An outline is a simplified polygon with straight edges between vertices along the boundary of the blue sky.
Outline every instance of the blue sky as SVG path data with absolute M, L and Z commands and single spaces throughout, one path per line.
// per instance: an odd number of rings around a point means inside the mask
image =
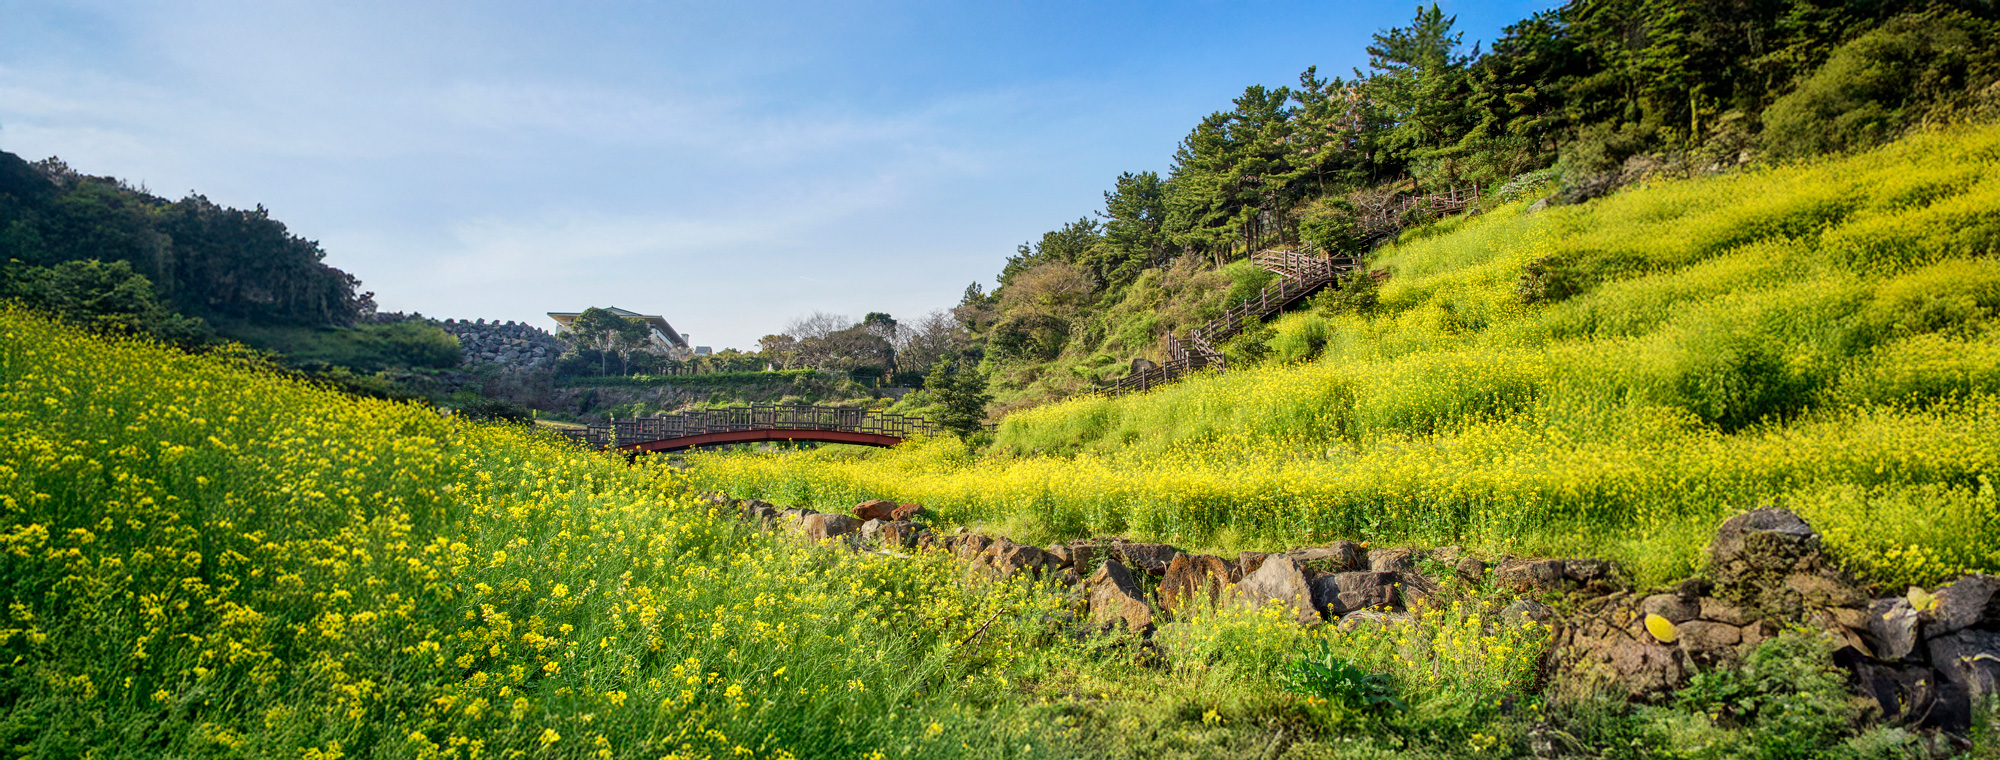
M 226 206 L 264 205 L 300 235 L 321 242 L 330 263 L 359 276 L 383 308 L 447 317 L 521 320 L 552 328 L 543 313 L 606 304 L 663 315 L 702 345 L 743 347 L 811 311 L 908 317 L 955 304 L 967 283 L 991 280 L 1017 244 L 1101 207 L 1101 194 L 1120 171 L 1165 170 L 1180 137 L 1251 84 L 1290 85 L 1307 65 L 1338 75 L 1364 64 L 1368 35 L 1411 18 L 1415 4 L 1320 2 L 993 3 L 125 3 L 0 1 L 0 148 L 32 160 L 58 155 L 82 172 L 119 176 L 172 199 L 195 190 Z M 1441 3 L 1474 42 L 1553 2 Z

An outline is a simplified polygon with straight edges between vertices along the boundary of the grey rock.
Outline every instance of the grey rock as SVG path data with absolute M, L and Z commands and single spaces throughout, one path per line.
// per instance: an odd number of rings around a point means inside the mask
M 1700 609 L 1700 618 L 1707 620 L 1738 626 L 1750 625 L 1760 619 L 1755 613 L 1716 597 L 1701 597 L 1699 601 Z
M 1808 523 L 1790 510 L 1774 508 L 1759 508 L 1732 517 L 1724 522 L 1706 551 L 1720 581 L 1731 583 L 1758 572 L 1784 574 L 1815 569 L 1821 559 L 1821 539 Z
M 1969 725 L 1969 707 L 1963 688 L 1940 680 L 1936 671 L 1922 665 L 1876 662 L 1861 659 L 1854 664 L 1856 690 L 1863 696 L 1872 700 L 1879 709 L 1883 722 L 1960 730 Z
M 824 541 L 855 532 L 860 528 L 860 521 L 850 516 L 835 514 L 815 514 L 804 519 L 803 527 L 806 538 L 813 541 Z
M 1290 616 L 1302 623 L 1317 622 L 1320 618 L 1313 604 L 1312 593 L 1303 574 L 1290 559 L 1282 555 L 1273 555 L 1265 558 L 1256 572 L 1245 577 L 1231 592 L 1231 603 L 1257 608 L 1269 605 L 1284 605 L 1290 608 Z
M 1642 614 L 1657 614 L 1673 623 L 1678 624 L 1699 618 L 1701 611 L 1699 601 L 1685 599 L 1675 594 L 1654 594 L 1644 598 L 1641 603 Z
M 1143 593 L 1128 570 L 1117 559 L 1109 559 L 1090 576 L 1087 584 L 1092 622 L 1101 626 L 1108 626 L 1122 623 L 1130 630 L 1136 632 L 1150 631 L 1153 624 L 1151 608 L 1145 603 Z
M 2000 576 L 1974 574 L 1963 576 L 1935 593 L 1937 605 L 1923 613 L 1927 636 L 1942 636 L 1986 622 L 2000 623 Z
M 1365 569 L 1365 551 L 1358 543 L 1347 540 L 1340 540 L 1324 546 L 1299 548 L 1285 553 L 1301 571 L 1311 574 L 1337 573 Z
M 1741 643 L 1742 633 L 1739 627 L 1721 623 L 1698 620 L 1690 620 L 1676 625 L 1678 633 L 1677 643 L 1691 654 L 1708 658 L 1718 656 L 1733 657 L 1735 647 Z
M 1994 695 L 2000 693 L 2000 632 L 1967 629 L 1930 639 L 1928 643 L 1931 664 L 1943 675 L 1945 681 L 1963 690 L 1970 701 L 1967 705 L 1978 705 Z
M 1473 557 L 1465 557 L 1458 560 L 1454 567 L 1454 572 L 1457 577 L 1466 583 L 1476 585 L 1484 581 L 1487 565 L 1483 560 Z
M 1417 573 L 1416 560 L 1422 555 L 1417 550 L 1404 548 L 1382 549 L 1369 552 L 1368 556 L 1369 570 L 1377 572 L 1390 572 L 1410 574 Z
M 873 541 L 877 540 L 882 529 L 886 522 L 879 519 L 868 519 L 862 523 L 858 531 L 861 538 L 866 541 Z
M 1920 615 L 1906 598 L 1886 598 L 1874 600 L 1869 609 L 1867 628 L 1872 648 L 1877 658 L 1886 661 L 1904 660 L 1917 651 L 1919 642 Z
M 1234 566 L 1218 556 L 1180 553 L 1174 557 L 1158 589 L 1159 604 L 1161 611 L 1172 611 L 1180 609 L 1191 603 L 1213 606 L 1219 602 L 1222 589 L 1238 580 Z
M 1523 592 L 1561 591 L 1566 588 L 1565 564 L 1559 560 L 1510 559 L 1502 562 L 1494 571 L 1494 582 L 1502 588 Z
M 1113 546 L 1114 554 L 1131 567 L 1141 569 L 1149 574 L 1156 576 L 1164 576 L 1174 556 L 1179 553 L 1177 549 L 1169 545 L 1157 543 L 1118 543 Z
M 1390 608 L 1396 604 L 1399 574 L 1395 572 L 1357 571 L 1318 576 L 1310 584 L 1313 606 L 1330 620 L 1358 610 Z

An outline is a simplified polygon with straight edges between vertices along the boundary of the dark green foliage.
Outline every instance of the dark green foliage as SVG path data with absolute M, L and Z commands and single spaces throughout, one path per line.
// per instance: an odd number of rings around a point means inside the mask
M 30 164 L 10 153 L 0 152 L 0 259 L 41 266 L 88 260 L 123 262 L 150 281 L 162 303 L 183 314 L 226 322 L 255 324 L 348 325 L 374 309 L 370 295 L 357 292 L 358 280 L 322 262 L 325 253 L 313 242 L 293 235 L 264 209 L 242 210 L 221 207 L 196 194 L 172 203 L 111 178 L 81 175 L 56 159 Z
M 365 323 L 350 327 L 260 326 L 226 322 L 226 331 L 250 346 L 281 355 L 285 365 L 322 373 L 334 367 L 344 367 L 358 373 L 371 374 L 393 369 L 412 368 L 431 370 L 456 368 L 462 361 L 462 352 L 456 338 L 426 320 L 414 319 L 390 323 Z
M 1777 100 L 1765 113 L 1764 142 L 1773 153 L 1784 156 L 1805 156 L 1870 147 L 1894 137 L 1913 121 L 1945 117 L 1977 107 L 1976 97 L 2000 75 L 2000 32 L 1993 23 L 1961 13 L 1935 12 L 1897 18 L 1837 49 L 1827 63 L 1791 93 Z
M 1062 348 L 1069 335 L 1068 323 L 1052 315 L 1036 312 L 1026 312 L 1003 317 L 988 332 L 988 346 L 996 358 L 1045 361 L 1055 358 Z
M 458 413 L 470 419 L 489 421 L 528 423 L 534 421 L 534 411 L 526 406 L 511 401 L 482 397 L 465 398 L 458 408 Z
M 144 336 L 183 347 L 197 347 L 211 340 L 209 327 L 201 320 L 174 313 L 159 302 L 149 281 L 124 261 L 105 262 L 86 260 L 65 262 L 47 267 L 28 266 L 12 260 L 0 274 L 0 300 L 13 299 L 33 310 L 101 331 Z
M 1516 298 L 1523 304 L 1531 304 L 1562 301 L 1582 292 L 1586 286 L 1586 278 L 1574 262 L 1559 256 L 1544 256 L 1526 263 L 1515 287 Z
M 609 374 L 610 359 L 615 356 L 619 359 L 620 374 L 628 374 L 630 357 L 645 347 L 648 336 L 646 324 L 640 320 L 622 317 L 606 309 L 591 307 L 579 314 L 568 327 L 569 341 L 576 351 L 596 351 L 600 363 L 599 374 Z
M 974 369 L 961 368 L 951 362 L 941 361 L 932 367 L 925 379 L 925 390 L 935 406 L 932 420 L 965 440 L 982 431 L 986 413 L 986 407 L 993 399 L 987 391 L 987 380 Z
M 1825 640 L 1805 634 L 1786 634 L 1761 644 L 1740 667 L 1698 673 L 1675 697 L 1676 709 L 1711 715 L 1723 727 L 1746 729 L 1749 754 L 1739 756 L 1773 760 L 1819 757 L 1857 724 L 1859 715 L 1848 693 L 1845 673 L 1832 663 Z
M 1369 314 L 1375 310 L 1379 301 L 1379 285 L 1374 278 L 1364 274 L 1357 273 L 1344 278 L 1338 287 L 1329 287 L 1312 297 L 1314 308 L 1328 315 L 1346 313 Z
M 1394 685 L 1386 675 L 1370 672 L 1339 656 L 1324 639 L 1319 639 L 1316 649 L 1302 655 L 1289 666 L 1280 678 L 1283 688 L 1290 692 L 1324 699 L 1338 708 L 1357 713 L 1381 713 L 1392 709 L 1401 711 L 1407 707 L 1398 696 Z
M 1353 205 L 1345 201 L 1335 201 L 1304 215 L 1300 221 L 1298 234 L 1300 241 L 1310 248 L 1331 256 L 1357 255 L 1362 252 L 1364 235 L 1356 217 Z
M 1242 326 L 1240 334 L 1230 338 L 1222 349 L 1229 367 L 1250 367 L 1262 362 L 1271 355 L 1270 341 L 1277 335 L 1272 328 L 1260 320 L 1248 319 Z

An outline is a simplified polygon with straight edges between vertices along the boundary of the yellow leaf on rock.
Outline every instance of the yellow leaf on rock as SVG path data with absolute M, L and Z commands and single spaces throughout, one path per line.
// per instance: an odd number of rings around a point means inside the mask
M 1920 612 L 1935 609 L 1938 603 L 1936 596 L 1919 587 L 1910 586 L 1906 594 L 1906 598 L 1914 609 Z
M 1673 622 L 1657 614 L 1648 613 L 1645 619 L 1645 627 L 1650 634 L 1662 643 L 1672 643 L 1678 639 L 1678 633 L 1677 628 Z

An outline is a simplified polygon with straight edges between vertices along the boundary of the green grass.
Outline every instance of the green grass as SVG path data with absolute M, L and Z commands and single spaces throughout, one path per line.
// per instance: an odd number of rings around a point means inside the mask
M 1699 570 L 1700 550 L 1715 525 L 1734 511 L 1775 503 L 1801 510 L 1854 569 L 1884 584 L 1936 582 L 1967 570 L 2000 570 L 2000 470 L 2000 127 L 1925 134 L 1856 157 L 1643 187 L 1581 206 L 1526 213 L 1524 202 L 1441 224 L 1379 253 L 1371 264 L 1393 272 L 1371 314 L 1295 313 L 1272 323 L 1274 362 L 1122 399 L 1083 398 L 1008 415 L 991 450 L 974 457 L 946 442 L 858 454 L 827 452 L 694 458 L 696 480 L 740 493 L 827 504 L 874 496 L 927 503 L 952 520 L 990 524 L 1036 539 L 1122 533 L 1217 549 L 1273 548 L 1335 538 L 1620 559 L 1646 581 L 1663 581 Z M 1538 300 L 1523 300 L 1522 273 L 1532 267 L 1562 278 Z

